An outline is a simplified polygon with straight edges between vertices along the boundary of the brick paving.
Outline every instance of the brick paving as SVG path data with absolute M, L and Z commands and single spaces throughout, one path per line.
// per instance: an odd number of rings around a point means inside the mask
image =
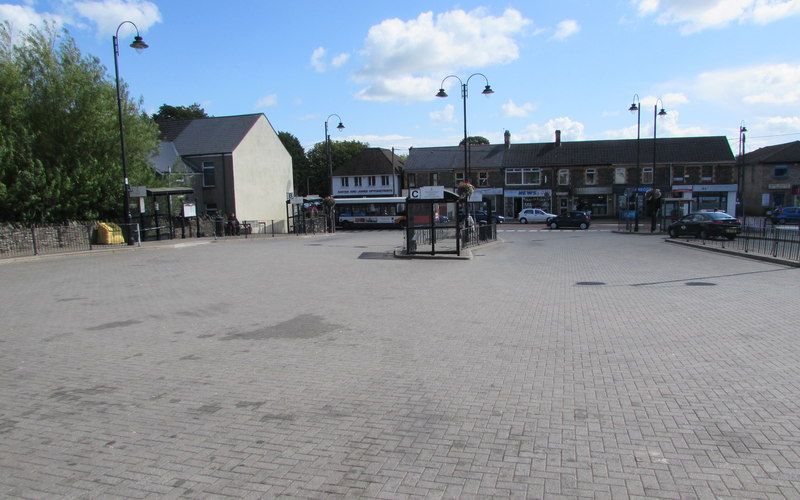
M 604 231 L 502 231 L 503 242 L 475 249 L 473 260 L 431 261 L 378 258 L 402 242 L 399 231 L 341 232 L 331 236 L 169 244 L 112 253 L 0 262 L 0 497 L 340 497 L 698 497 L 800 497 L 800 346 L 798 342 L 800 269 L 668 245 L 659 237 L 635 238 Z

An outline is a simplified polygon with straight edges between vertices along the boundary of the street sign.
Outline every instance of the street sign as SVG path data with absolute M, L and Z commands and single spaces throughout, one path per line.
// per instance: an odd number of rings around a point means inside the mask
M 146 186 L 131 186 L 130 185 L 129 190 L 130 197 L 137 197 L 142 198 L 146 197 L 146 190 L 147 190 Z

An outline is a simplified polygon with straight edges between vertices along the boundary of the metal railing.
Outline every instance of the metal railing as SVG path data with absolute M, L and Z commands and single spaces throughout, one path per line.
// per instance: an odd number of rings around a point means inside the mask
M 84 251 L 92 249 L 96 222 L 69 222 L 62 224 L 34 224 L 30 225 L 16 224 L 0 224 L 0 258 L 6 258 L 61 253 Z
M 756 221 L 745 220 L 740 233 L 732 241 L 726 238 L 696 239 L 702 246 L 711 246 L 743 252 L 748 254 L 761 255 L 800 263 L 800 231 L 798 226 L 775 226 L 764 224 L 760 224 Z

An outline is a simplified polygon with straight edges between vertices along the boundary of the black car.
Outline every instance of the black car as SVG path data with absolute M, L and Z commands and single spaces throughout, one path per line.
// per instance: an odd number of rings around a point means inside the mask
M 475 221 L 479 224 L 486 224 L 489 219 L 488 213 L 485 211 L 476 211 L 472 213 L 472 214 Z M 501 224 L 505 220 L 503 216 L 493 212 L 491 216 L 491 222 L 497 224 Z
M 682 235 L 691 235 L 703 239 L 707 239 L 711 237 L 725 237 L 730 240 L 735 239 L 736 235 L 740 233 L 741 229 L 741 225 L 738 219 L 724 212 L 697 212 L 682 217 L 668 226 L 668 233 L 671 238 L 675 238 Z
M 587 213 L 580 211 L 570 211 L 563 214 L 547 219 L 546 224 L 551 229 L 556 229 L 564 227 L 572 227 L 584 230 L 589 228 L 591 221 L 590 217 Z

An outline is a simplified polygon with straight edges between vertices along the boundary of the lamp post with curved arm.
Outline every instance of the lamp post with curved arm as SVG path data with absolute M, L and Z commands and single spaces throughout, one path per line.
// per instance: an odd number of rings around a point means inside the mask
M 113 43 L 116 91 L 118 110 L 118 120 L 120 139 L 122 169 L 123 173 L 123 195 L 124 201 L 123 214 L 128 245 L 134 245 L 130 232 L 131 217 L 130 210 L 130 188 L 127 173 L 127 169 L 125 145 L 121 94 L 120 90 L 118 58 L 119 56 L 119 47 L 118 40 L 120 28 L 126 24 L 131 24 L 136 30 L 136 35 L 130 46 L 138 51 L 144 50 L 149 47 L 143 40 L 136 25 L 131 21 L 122 21 L 116 30 L 115 34 L 112 38 Z
M 628 108 L 631 113 L 636 112 L 637 116 L 637 136 L 636 149 L 637 153 L 636 158 L 637 170 L 634 197 L 634 232 L 639 232 L 639 185 L 641 178 L 640 149 L 640 131 L 641 105 L 639 97 L 636 92 L 633 97 L 631 106 Z
M 465 182 L 469 180 L 468 143 L 467 125 L 466 100 L 468 96 L 468 87 L 469 81 L 472 77 L 477 76 L 483 77 L 486 83 L 484 90 L 480 93 L 484 95 L 489 95 L 494 93 L 489 84 L 487 77 L 481 73 L 474 73 L 467 77 L 466 82 L 465 82 L 455 75 L 448 75 L 442 80 L 439 91 L 436 95 L 436 97 L 447 97 L 448 95 L 444 89 L 444 82 L 450 78 L 454 78 L 458 80 L 461 85 L 461 92 L 463 104 L 464 143 L 464 180 Z
M 329 178 L 330 195 L 332 199 L 334 195 L 334 185 L 332 173 L 332 157 L 330 141 L 330 137 L 328 131 L 328 122 L 330 118 L 335 116 L 340 121 L 336 127 L 339 131 L 345 128 L 339 115 L 334 113 L 327 117 L 324 125 L 325 129 L 326 153 Z M 334 232 L 334 223 L 332 209 L 329 220 L 330 226 L 330 232 Z
M 738 192 L 737 194 L 741 213 L 742 218 L 746 217 L 744 197 L 744 186 L 745 176 L 744 165 L 745 145 L 747 128 L 745 126 L 744 121 L 742 121 L 739 128 L 739 154 L 738 158 L 739 168 L 739 174 L 737 177 L 737 184 Z

